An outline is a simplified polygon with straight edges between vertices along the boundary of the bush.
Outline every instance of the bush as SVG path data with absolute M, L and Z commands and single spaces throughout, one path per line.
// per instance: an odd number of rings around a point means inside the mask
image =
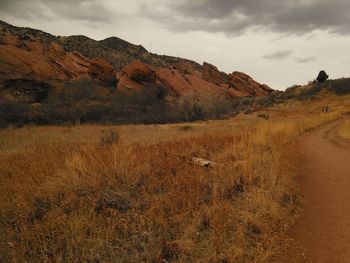
M 348 78 L 341 78 L 343 79 L 332 80 L 329 84 L 329 89 L 333 92 L 338 95 L 342 95 L 349 94 L 350 92 L 350 79 Z
M 270 115 L 266 113 L 260 113 L 262 114 L 258 114 L 257 117 L 260 118 L 267 120 L 271 119 L 270 118 Z
M 117 144 L 119 142 L 120 136 L 118 132 L 114 131 L 110 131 L 110 132 L 102 136 L 101 135 L 100 141 L 100 145 L 103 146 L 109 146 L 115 144 Z
M 296 99 L 300 100 L 304 100 L 309 98 L 318 93 L 321 91 L 321 85 L 319 84 L 313 84 L 315 85 L 310 85 L 312 86 L 305 89 L 296 95 Z
M 193 127 L 189 125 L 185 125 L 187 126 L 182 126 L 178 128 L 179 130 L 184 131 L 192 131 L 193 129 Z
M 3 100 L 1 101 L 0 102 L 0 121 L 1 127 L 5 127 L 10 124 L 12 124 L 18 127 L 20 127 L 31 122 L 32 118 L 31 116 L 33 111 L 29 104 L 13 101 Z
M 29 102 L 20 102 L 4 100 L 0 101 L 0 126 L 5 127 L 10 124 L 18 126 L 22 126 L 27 124 L 46 125 L 52 124 L 57 125 L 89 123 L 110 124 L 147 124 L 177 122 L 203 120 L 211 118 L 223 118 L 234 115 L 250 106 L 255 100 L 251 98 L 235 99 L 219 96 L 215 97 L 199 98 L 194 94 L 189 94 L 170 101 L 166 100 L 169 90 L 161 85 L 151 85 L 135 92 L 131 91 L 127 92 L 122 92 L 111 87 L 107 86 L 102 86 L 97 83 L 82 81 L 77 82 L 69 82 L 63 83 L 65 88 L 61 90 L 51 90 L 46 99 L 42 101 L 34 106 Z M 272 101 L 266 98 L 264 104 L 272 105 Z

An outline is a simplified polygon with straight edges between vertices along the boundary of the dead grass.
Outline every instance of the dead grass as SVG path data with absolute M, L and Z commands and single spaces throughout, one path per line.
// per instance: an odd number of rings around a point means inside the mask
M 297 139 L 302 133 L 339 117 L 350 106 L 341 98 L 328 98 L 327 103 L 331 105 L 332 113 L 320 113 L 324 101 L 317 101 L 282 105 L 269 111 L 270 120 L 258 119 L 254 116 L 242 116 L 229 120 L 190 123 L 191 129 L 184 130 L 185 124 L 148 126 L 121 126 L 116 128 L 120 137 L 118 143 L 101 146 L 100 137 L 112 127 L 93 126 L 61 127 L 26 127 L 22 129 L 8 129 L 0 131 L 0 190 L 0 262 L 233 262 L 280 262 L 280 244 L 289 226 L 293 224 L 298 207 L 293 182 L 297 169 Z M 214 168 L 204 168 L 195 166 L 190 159 L 194 156 L 212 160 L 216 164 Z
M 350 121 L 348 120 L 347 122 L 346 120 L 339 130 L 338 135 L 343 138 L 347 140 L 350 140 Z

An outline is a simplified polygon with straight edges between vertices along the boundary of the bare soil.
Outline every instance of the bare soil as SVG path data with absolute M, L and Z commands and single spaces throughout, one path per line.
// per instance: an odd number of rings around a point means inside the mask
M 342 119 L 326 125 L 321 128 L 311 132 L 303 137 L 301 147 L 301 173 L 298 182 L 303 199 L 303 211 L 296 225 L 291 234 L 291 237 L 306 250 L 306 256 L 310 262 L 325 263 L 346 263 L 350 262 L 350 144 L 337 136 L 337 131 L 345 119 Z

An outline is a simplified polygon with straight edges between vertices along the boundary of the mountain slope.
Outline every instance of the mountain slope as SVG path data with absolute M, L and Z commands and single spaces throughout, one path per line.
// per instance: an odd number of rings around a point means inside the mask
M 79 107 L 79 116 L 72 118 L 81 121 L 88 120 L 99 121 L 99 116 L 111 115 L 108 120 L 114 122 L 117 115 L 123 119 L 132 111 L 137 122 L 141 122 L 139 115 L 145 114 L 144 120 L 149 121 L 150 115 L 154 120 L 156 115 L 162 121 L 182 119 L 176 115 L 181 111 L 178 107 L 186 107 L 182 112 L 195 111 L 183 119 L 190 120 L 201 118 L 204 106 L 209 112 L 213 108 L 226 110 L 233 105 L 224 106 L 219 104 L 224 101 L 231 101 L 235 98 L 245 97 L 268 96 L 274 92 L 268 86 L 258 83 L 246 74 L 239 72 L 228 74 L 221 72 L 213 65 L 206 63 L 202 66 L 195 62 L 186 59 L 149 53 L 146 49 L 141 46 L 132 44 L 116 37 L 112 37 L 99 41 L 81 35 L 64 37 L 52 35 L 36 29 L 16 27 L 0 21 L 0 106 L 16 103 L 24 103 L 29 107 L 33 107 L 38 117 L 28 116 L 29 121 L 36 118 L 42 119 L 41 115 L 48 111 L 57 113 L 53 118 L 62 113 L 62 107 L 66 108 L 68 114 L 76 116 Z M 165 109 L 171 107 L 171 117 L 165 118 Z M 182 105 L 182 101 L 187 102 L 187 106 Z M 151 115 L 144 113 L 153 111 Z M 92 113 L 85 109 L 90 108 Z
M 38 41 L 45 43 L 55 42 L 63 46 L 64 50 L 68 52 L 76 51 L 88 58 L 102 58 L 109 62 L 113 66 L 115 70 L 119 70 L 135 60 L 139 60 L 147 64 L 158 67 L 166 67 L 183 61 L 187 61 L 189 62 L 199 69 L 200 65 L 198 63 L 186 59 L 169 56 L 153 54 L 148 52 L 145 48 L 140 45 L 135 45 L 116 37 L 112 37 L 99 41 L 94 40 L 85 36 L 80 35 L 63 37 L 55 36 L 37 29 L 17 27 L 0 20 L 0 31 L 2 35 L 6 33 L 15 36 L 20 40 Z

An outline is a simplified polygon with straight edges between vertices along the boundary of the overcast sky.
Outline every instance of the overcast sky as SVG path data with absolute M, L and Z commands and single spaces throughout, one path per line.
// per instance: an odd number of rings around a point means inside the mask
M 242 71 L 250 75 L 258 81 L 267 84 L 276 89 L 283 89 L 294 84 L 303 84 L 315 78 L 319 70 L 323 69 L 333 78 L 350 77 L 350 0 L 344 0 L 175 0 L 7 0 L 0 0 L 0 19 L 15 25 L 32 27 L 58 35 L 82 34 L 98 40 L 111 36 L 117 36 L 135 44 L 142 44 L 147 50 L 151 48 L 153 53 L 172 55 L 192 59 L 200 63 L 206 61 L 215 65 L 224 72 Z

